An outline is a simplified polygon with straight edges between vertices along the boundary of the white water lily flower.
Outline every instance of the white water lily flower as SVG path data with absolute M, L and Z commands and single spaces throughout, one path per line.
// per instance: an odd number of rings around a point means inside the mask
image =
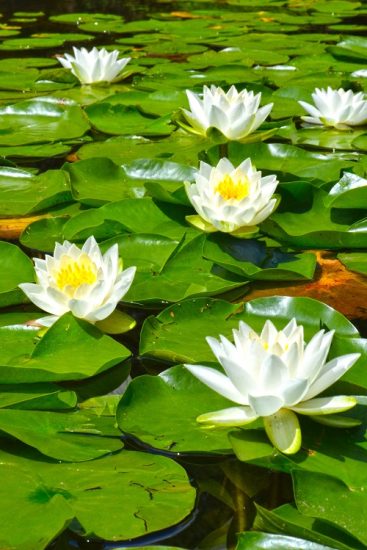
M 273 104 L 269 104 L 260 108 L 261 93 L 255 94 L 251 91 L 245 90 L 238 92 L 235 86 L 232 86 L 226 94 L 220 87 L 212 86 L 210 88 L 204 85 L 202 100 L 199 95 L 188 90 L 186 91 L 191 111 L 183 109 L 184 115 L 191 128 L 184 127 L 196 134 L 205 136 L 209 128 L 216 128 L 229 140 L 239 140 L 247 136 L 252 133 L 259 127 L 269 114 L 272 108 Z
M 130 288 L 136 271 L 136 267 L 130 267 L 123 271 L 119 260 L 118 245 L 113 245 L 103 256 L 94 237 L 89 237 L 81 249 L 65 240 L 63 244 L 56 243 L 53 256 L 48 255 L 43 259 L 34 258 L 37 283 L 23 283 L 19 286 L 30 300 L 41 309 L 52 315 L 39 320 L 40 323 L 49 326 L 65 313 L 71 311 L 76 317 L 84 319 L 92 323 L 105 319 L 115 310 L 117 304 Z
M 270 320 L 266 321 L 260 335 L 255 332 L 245 323 L 241 321 L 238 330 L 233 330 L 234 345 L 222 335 L 219 340 L 207 336 L 207 341 L 226 374 L 220 372 L 212 368 L 199 365 L 184 365 L 192 374 L 209 387 L 226 398 L 234 402 L 237 406 L 201 415 L 196 421 L 214 426 L 242 426 L 262 417 L 267 434 L 273 445 L 286 454 L 292 454 L 298 451 L 301 445 L 301 433 L 296 413 L 307 415 L 326 415 L 347 410 L 356 405 L 357 399 L 351 396 L 316 397 L 337 380 L 356 362 L 360 355 L 356 353 L 340 356 L 326 362 L 334 331 L 325 332 L 321 330 L 315 334 L 307 345 L 305 343 L 303 326 L 298 326 L 296 320 L 292 319 L 283 330 L 278 331 Z
M 74 57 L 66 52 L 63 57 L 58 57 L 59 62 L 63 65 L 64 68 L 69 69 L 79 80 L 83 84 L 91 84 L 99 82 L 109 82 L 117 80 L 123 70 L 131 58 L 124 58 L 118 59 L 119 51 L 115 50 L 109 53 L 105 48 L 98 50 L 95 46 L 90 52 L 85 48 L 80 49 L 73 47 Z
M 339 130 L 345 130 L 351 127 L 362 125 L 367 123 L 367 101 L 363 92 L 354 93 L 350 90 L 346 91 L 341 88 L 337 90 L 328 87 L 327 90 L 316 88 L 312 96 L 315 106 L 303 101 L 299 101 L 300 105 L 308 112 L 310 116 L 301 116 L 303 120 L 311 124 L 322 125 L 330 127 L 334 127 Z
M 202 220 L 209 225 L 209 231 L 231 232 L 244 229 L 244 232 L 260 223 L 272 213 L 278 201 L 272 197 L 278 183 L 275 175 L 261 177 L 261 172 L 257 171 L 249 159 L 244 160 L 236 169 L 227 158 L 222 158 L 215 168 L 201 161 L 199 170 L 195 176 L 195 184 L 185 183 L 186 191 L 190 201 Z M 188 216 L 188 221 L 193 217 Z

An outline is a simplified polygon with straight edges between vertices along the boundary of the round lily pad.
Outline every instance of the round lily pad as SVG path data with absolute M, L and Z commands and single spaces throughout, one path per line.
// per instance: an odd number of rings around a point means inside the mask
M 76 517 L 81 533 L 88 538 L 96 537 L 111 541 L 125 541 L 155 532 L 179 523 L 190 513 L 195 503 L 195 490 L 190 484 L 184 469 L 169 458 L 131 451 L 124 451 L 111 456 L 81 464 L 59 464 L 40 460 L 37 455 L 28 453 L 26 459 L 15 453 L 1 453 L 0 462 L 6 478 L 1 490 L 2 515 L 3 519 L 0 529 L 0 539 L 4 545 L 33 550 L 41 550 Z M 22 508 L 23 523 L 19 525 L 18 512 Z

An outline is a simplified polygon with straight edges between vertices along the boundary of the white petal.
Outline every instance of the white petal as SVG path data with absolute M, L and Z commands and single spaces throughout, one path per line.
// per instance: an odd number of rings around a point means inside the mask
M 357 404 L 357 399 L 352 396 L 334 396 L 332 397 L 328 397 L 311 399 L 307 401 L 304 401 L 290 408 L 297 413 L 308 415 L 316 415 L 331 414 L 345 411 L 350 409 Z
M 203 383 L 216 392 L 230 400 L 241 405 L 249 405 L 247 400 L 235 387 L 228 377 L 212 368 L 198 365 L 191 365 L 185 364 L 184 366 L 197 378 Z
M 258 419 L 253 410 L 249 407 L 232 407 L 200 415 L 196 420 L 200 423 L 207 424 L 217 426 L 242 426 L 250 423 Z
M 323 373 L 313 383 L 304 397 L 305 400 L 311 399 L 323 391 L 335 382 L 348 370 L 349 370 L 360 357 L 359 352 L 338 357 L 333 359 L 324 366 Z
M 265 430 L 272 444 L 280 451 L 285 454 L 294 454 L 301 448 L 301 432 L 298 420 L 296 414 L 289 410 L 282 409 L 273 415 L 263 419 Z
M 266 395 L 256 396 L 249 394 L 248 397 L 248 403 L 252 408 L 258 416 L 267 416 L 275 414 L 278 410 L 282 408 L 284 404 L 284 400 L 280 397 L 272 395 Z

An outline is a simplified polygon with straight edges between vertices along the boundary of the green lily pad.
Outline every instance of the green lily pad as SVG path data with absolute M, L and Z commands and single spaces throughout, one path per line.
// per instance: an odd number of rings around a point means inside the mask
M 20 250 L 16 245 L 2 241 L 0 241 L 0 270 L 2 274 L 0 281 L 0 307 L 23 303 L 28 301 L 18 286 L 21 283 L 32 281 L 34 280 L 34 271 L 33 264 L 29 257 Z
M 166 451 L 184 453 L 194 453 L 231 454 L 232 451 L 228 441 L 228 429 L 212 430 L 202 427 L 196 421 L 197 416 L 205 412 L 220 409 L 230 405 L 229 401 L 210 390 L 196 379 L 182 366 L 176 366 L 165 371 L 158 376 L 143 375 L 133 380 L 129 385 L 119 404 L 117 411 L 117 419 L 120 429 L 125 433 L 152 447 Z M 170 413 L 161 415 L 162 410 Z
M 90 127 L 80 107 L 75 102 L 48 97 L 44 97 L 29 100 L 5 107 L 0 108 L 0 145 L 15 146 L 40 143 L 65 139 L 68 140 L 81 137 Z
M 0 385 L 0 408 L 7 408 L 39 410 L 46 410 L 71 409 L 75 407 L 77 403 L 77 397 L 75 392 L 63 389 L 55 384 L 40 383 L 38 384 L 16 384 Z
M 36 454 L 30 454 L 24 459 L 19 454 L 2 452 L 0 460 L 7 481 L 2 486 L 1 500 L 3 521 L 0 530 L 0 540 L 8 546 L 31 550 L 41 550 L 76 517 L 81 534 L 89 538 L 95 537 L 116 542 L 134 538 L 161 530 L 182 521 L 191 511 L 195 503 L 195 490 L 190 484 L 184 469 L 169 458 L 154 456 L 147 457 L 145 453 L 125 451 L 94 461 L 78 464 L 59 464 L 40 460 Z M 21 508 L 24 522 L 19 526 L 17 512 Z M 5 496 L 10 494 L 12 498 L 10 503 Z
M 257 515 L 255 521 L 256 529 L 274 532 L 295 537 L 301 537 L 318 544 L 320 544 L 340 550 L 360 549 L 360 543 L 344 531 L 331 524 L 320 519 L 315 519 L 302 514 L 297 509 L 293 504 L 285 504 L 271 511 L 257 505 Z
M 48 144 L 30 145 L 0 146 L 0 156 L 5 158 L 26 159 L 40 160 L 40 159 L 64 156 L 71 150 L 71 145 L 66 145 L 62 143 L 46 143 Z
M 148 197 L 138 199 L 126 199 L 105 205 L 99 208 L 82 212 L 69 220 L 63 228 L 65 239 L 84 239 L 88 236 L 94 234 L 96 230 L 101 231 L 104 226 L 106 230 L 104 238 L 126 232 L 140 233 L 143 227 L 145 233 L 151 233 L 179 239 L 190 230 L 185 221 L 185 217 L 188 213 L 188 209 L 177 205 L 168 205 L 164 203 L 157 203 Z
M 204 235 L 195 238 L 187 243 L 181 242 L 157 235 L 141 234 L 124 235 L 109 240 L 103 243 L 103 249 L 108 249 L 113 243 L 118 243 L 121 256 L 126 266 L 137 265 L 137 271 L 133 283 L 128 292 L 124 297 L 124 301 L 150 305 L 177 301 L 193 295 L 213 295 L 222 294 L 228 291 L 245 287 L 247 280 L 230 273 L 222 269 L 215 269 L 212 262 L 202 258 L 203 245 L 205 241 Z
M 123 445 L 114 426 L 114 422 L 106 417 L 99 418 L 85 412 L 57 412 L 30 410 L 0 409 L 0 429 L 5 433 L 34 448 L 49 457 L 61 460 L 77 462 L 91 460 L 121 449 Z
M 292 475 L 294 482 L 295 497 L 297 505 L 301 513 L 314 517 L 323 519 L 335 525 L 339 526 L 358 539 L 362 545 L 367 545 L 366 526 L 364 517 L 361 517 L 360 511 L 366 504 L 366 497 L 364 493 L 364 486 L 358 487 L 346 483 L 336 477 L 316 472 L 308 472 L 299 470 L 295 470 Z
M 49 16 L 49 20 L 57 23 L 74 24 L 78 25 L 78 27 L 82 24 L 108 21 L 113 21 L 122 22 L 123 20 L 122 16 L 114 14 L 104 13 L 92 13 L 75 12 L 71 13 L 67 13 Z
M 329 208 L 343 208 L 358 209 L 366 205 L 366 216 L 367 214 L 367 180 L 349 172 L 345 172 L 342 177 L 331 189 L 328 195 L 325 199 L 325 206 Z
M 367 209 L 354 209 L 339 209 L 327 208 L 326 202 L 335 199 L 322 190 L 312 190 L 313 200 L 311 208 L 304 212 L 299 212 L 299 205 L 290 205 L 289 209 L 284 206 L 283 211 L 274 213 L 271 217 L 264 221 L 261 227 L 263 232 L 282 242 L 301 248 L 325 248 L 329 249 L 352 248 L 360 248 L 365 246 L 367 231 Z
M 276 134 L 286 139 L 290 139 L 293 144 L 306 145 L 310 145 L 314 147 L 318 147 L 323 149 L 342 150 L 355 150 L 356 146 L 354 142 L 365 136 L 365 129 L 356 129 L 349 131 L 340 131 L 329 128 L 313 128 L 315 127 L 296 129 L 293 124 L 281 128 Z M 303 115 L 305 111 L 300 112 L 298 107 L 294 113 L 295 115 Z M 289 102 L 285 102 L 284 108 L 287 109 Z
M 129 350 L 106 335 L 89 323 L 75 318 L 68 312 L 56 322 L 44 335 L 39 342 L 35 345 L 36 330 L 17 325 L 0 328 L 0 334 L 2 345 L 0 356 L 1 367 L 0 383 L 6 384 L 21 382 L 33 383 L 38 382 L 68 380 L 80 380 L 98 374 L 127 359 L 130 355 Z M 125 375 L 127 377 L 129 370 L 125 364 Z M 72 356 L 74 361 L 69 361 Z
M 350 36 L 345 38 L 335 46 L 329 46 L 328 49 L 334 56 L 339 57 L 343 59 L 350 59 L 358 61 L 366 61 L 367 55 L 367 42 L 366 38 L 358 36 Z
M 316 257 L 311 253 L 297 254 L 286 251 L 282 251 L 278 248 L 267 248 L 263 242 L 253 239 L 245 239 L 247 240 L 236 239 L 230 236 L 221 234 L 215 234 L 207 237 L 203 252 L 204 257 L 232 272 L 245 276 L 250 279 L 261 280 L 285 280 L 312 279 L 316 265 Z
M 133 90 L 124 92 L 116 93 L 107 97 L 104 101 L 111 105 L 115 105 L 136 106 L 140 113 L 153 115 L 160 117 L 166 115 L 170 115 L 175 110 L 186 105 L 187 100 L 186 93 L 181 90 L 174 90 L 163 93 L 158 91 L 156 92 L 150 93 L 139 90 Z
M 168 135 L 173 131 L 174 127 L 170 124 L 171 120 L 170 114 L 159 118 L 146 116 L 139 111 L 135 106 L 113 105 L 106 103 L 99 103 L 86 108 L 86 112 L 92 125 L 98 130 L 107 134 L 121 135 L 125 134 L 130 135 L 155 136 Z
M 312 152 L 301 149 L 295 146 L 276 143 L 266 144 L 262 143 L 248 144 L 240 144 L 235 142 L 229 144 L 229 159 L 236 165 L 241 163 L 245 158 L 250 157 L 257 168 L 273 172 L 292 174 L 301 178 L 313 178 L 328 182 L 339 178 L 340 170 L 350 167 L 354 165 L 352 158 L 342 154 L 329 154 Z M 210 160 L 217 162 L 217 151 L 214 147 L 210 156 Z
M 330 329 L 335 329 L 337 335 L 331 349 L 331 355 L 341 355 L 338 348 L 347 345 L 360 353 L 361 342 L 357 330 L 347 319 L 327 305 L 309 298 L 270 297 L 256 299 L 244 304 L 239 305 L 220 300 L 202 298 L 187 300 L 179 304 L 168 307 L 156 317 L 147 317 L 142 329 L 140 344 L 140 355 L 159 358 L 176 362 L 200 363 L 214 360 L 214 356 L 205 340 L 206 335 L 217 337 L 221 334 L 230 338 L 232 329 L 237 327 L 241 319 L 250 324 L 255 331 L 260 331 L 266 319 L 270 319 L 280 329 L 293 317 L 305 327 L 305 339 L 308 339 L 324 325 Z M 364 386 L 367 382 L 366 375 L 363 375 L 363 361 L 362 357 L 352 370 L 356 368 Z M 186 342 L 190 342 L 189 348 Z
M 57 33 L 40 33 L 24 38 L 11 38 L 3 41 L 0 45 L 0 50 L 10 51 L 15 50 L 44 49 L 61 47 L 66 42 L 82 42 L 93 39 L 93 35 L 78 33 L 71 33 L 67 34 Z
M 75 163 L 71 163 L 63 165 L 63 170 L 67 172 L 69 176 L 73 195 L 75 199 L 84 204 L 91 206 L 97 206 L 129 197 L 140 197 L 144 195 L 145 191 L 143 186 L 127 177 L 126 171 L 112 162 L 111 160 L 104 158 L 95 158 Z
M 0 167 L 0 215 L 3 217 L 11 217 L 22 216 L 49 208 L 59 203 L 68 202 L 72 201 L 72 197 L 68 183 L 64 173 L 59 170 L 49 170 L 39 175 L 35 175 L 27 171 L 9 167 Z
M 352 271 L 363 274 L 363 275 L 367 275 L 367 252 L 348 252 L 346 253 L 338 253 L 337 257 L 346 267 Z
M 22 245 L 34 250 L 40 250 L 46 252 L 53 252 L 56 242 L 63 242 L 63 236 L 62 229 L 69 217 L 67 216 L 55 216 L 57 217 L 43 218 L 30 224 L 25 228 L 20 237 L 20 241 Z
M 97 142 L 84 145 L 78 151 L 78 158 L 85 159 L 101 156 L 109 158 L 117 164 L 121 165 L 137 159 L 150 159 L 154 158 L 163 159 L 193 166 L 197 164 L 198 154 L 212 146 L 212 142 L 208 138 L 197 137 L 182 131 L 176 131 L 167 138 L 159 141 L 152 141 L 142 137 L 126 137 L 122 136 L 111 138 L 103 142 Z

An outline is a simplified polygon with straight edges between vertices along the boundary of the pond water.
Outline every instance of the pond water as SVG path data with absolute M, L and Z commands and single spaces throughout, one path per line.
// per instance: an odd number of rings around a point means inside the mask
M 225 0 L 192 2 L 97 0 L 9 0 L 0 2 L 0 368 L 0 547 L 24 550 L 103 550 L 131 548 L 226 550 L 276 549 L 339 550 L 367 548 L 367 519 L 360 514 L 366 505 L 367 277 L 367 2 L 351 0 Z M 73 52 L 72 47 L 117 49 L 120 58 L 130 58 L 114 80 L 106 68 L 102 82 L 92 84 L 74 64 L 71 71 L 57 58 Z M 56 319 L 41 320 L 50 312 Z

